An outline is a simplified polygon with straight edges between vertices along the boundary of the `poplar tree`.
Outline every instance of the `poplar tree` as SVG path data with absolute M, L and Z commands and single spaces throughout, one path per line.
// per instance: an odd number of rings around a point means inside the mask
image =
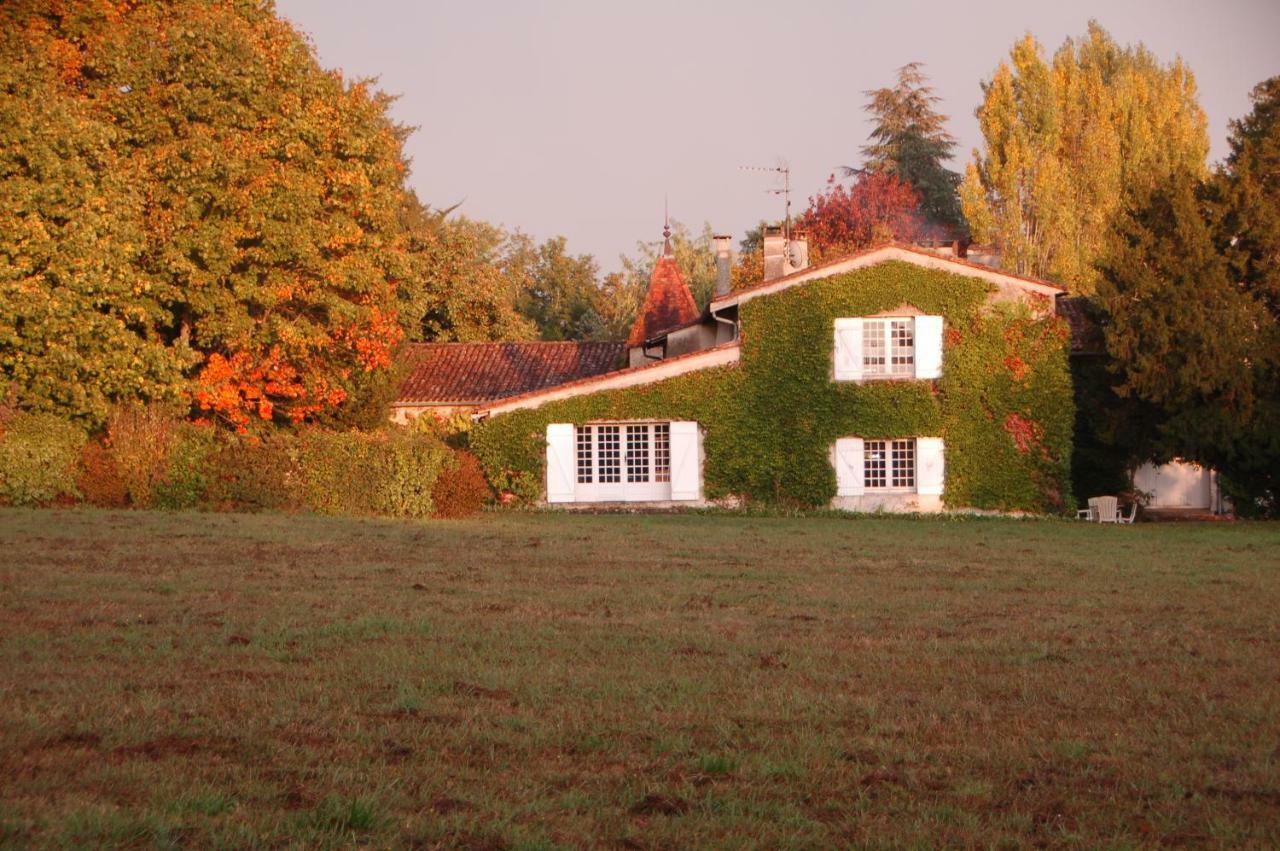
M 1112 223 L 1127 197 L 1139 197 L 1175 173 L 1202 178 L 1209 146 L 1204 113 L 1197 103 L 1194 75 L 1179 59 L 1164 65 L 1143 46 L 1120 47 L 1099 24 L 1091 21 L 1086 37 L 1068 40 L 1047 62 L 1038 43 L 1030 34 L 1014 45 L 1008 62 L 1001 62 L 991 80 L 983 85 L 984 97 L 978 113 L 985 149 L 974 152 L 960 190 L 965 215 L 976 241 L 994 243 L 1002 253 L 1002 265 L 1014 272 L 1059 281 L 1075 293 L 1092 294 L 1099 278 L 1095 266 Z

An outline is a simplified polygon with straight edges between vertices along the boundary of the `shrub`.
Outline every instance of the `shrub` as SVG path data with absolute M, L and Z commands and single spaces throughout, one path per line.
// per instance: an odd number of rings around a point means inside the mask
M 80 428 L 50 413 L 17 413 L 8 420 L 0 437 L 0 502 L 15 505 L 38 505 L 51 503 L 61 498 L 78 498 L 77 464 L 87 436 Z
M 441 471 L 432 490 L 436 517 L 449 518 L 458 518 L 470 516 L 478 512 L 492 495 L 479 460 L 472 453 L 462 450 L 454 450 L 450 461 Z
M 131 505 L 140 508 L 151 508 L 156 488 L 168 472 L 171 452 L 181 421 L 173 411 L 163 407 L 130 404 L 114 410 L 108 422 L 106 442 L 112 453 L 118 473 L 124 484 Z
M 376 437 L 358 432 L 337 432 L 309 428 L 301 434 L 298 442 L 299 494 L 302 503 L 309 511 L 326 515 L 369 515 L 377 513 L 378 498 L 380 447 Z
M 154 485 L 152 493 L 153 506 L 160 509 L 173 510 L 186 510 L 198 507 L 205 498 L 213 480 L 215 459 L 219 451 L 218 433 L 212 427 L 183 423 L 176 429 L 163 476 Z
M 222 444 L 212 456 L 212 467 L 206 500 L 210 507 L 220 510 L 237 511 L 292 510 L 299 507 L 296 459 L 296 439 L 292 434 L 280 433 L 264 438 L 233 438 Z
M 92 505 L 105 508 L 122 508 L 128 504 L 128 494 L 124 480 L 121 478 L 114 454 L 110 449 L 97 440 L 91 440 L 85 444 L 81 453 L 80 466 L 77 482 L 78 489 L 84 501 Z
M 398 517 L 426 518 L 434 513 L 433 491 L 436 481 L 449 458 L 450 450 L 437 436 L 400 428 L 382 433 L 384 443 L 379 465 L 379 483 L 377 499 L 375 504 L 377 513 Z

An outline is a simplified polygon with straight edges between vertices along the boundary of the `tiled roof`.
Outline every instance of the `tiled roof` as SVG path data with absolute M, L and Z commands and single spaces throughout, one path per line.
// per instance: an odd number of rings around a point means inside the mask
M 656 261 L 644 302 L 627 339 L 627 346 L 640 346 L 645 341 L 673 328 L 689 323 L 698 318 L 700 312 L 674 257 L 665 252 Z
M 891 249 L 919 256 L 934 261 L 978 271 L 984 274 L 1027 283 L 1038 287 L 1065 292 L 1065 288 L 1058 284 L 1009 272 L 1002 269 L 977 263 L 951 256 L 945 256 L 908 244 L 895 241 L 889 241 L 797 271 L 782 277 L 733 290 L 725 295 L 714 297 L 711 308 L 725 302 L 735 302 L 743 295 L 750 296 L 758 291 L 784 288 L 794 280 L 808 281 L 821 276 L 817 272 Z
M 397 404 L 434 404 L 471 405 L 493 401 L 612 371 L 621 364 L 626 349 L 625 344 L 614 342 L 494 342 L 490 343 L 411 343 L 401 356 L 408 369 L 398 395 Z

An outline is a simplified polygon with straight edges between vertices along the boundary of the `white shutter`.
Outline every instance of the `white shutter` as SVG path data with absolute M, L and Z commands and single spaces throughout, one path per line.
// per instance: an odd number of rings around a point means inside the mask
M 864 492 L 864 442 L 862 438 L 841 438 L 836 441 L 835 458 L 838 496 L 862 496 Z
M 944 457 L 944 442 L 942 438 L 932 437 L 921 437 L 916 439 L 916 451 L 917 467 L 916 476 L 918 493 L 924 495 L 939 495 L 943 493 L 945 468 Z
M 840 381 L 858 381 L 862 379 L 863 320 L 859 318 L 837 318 L 835 322 L 835 346 L 834 379 Z
M 574 501 L 576 477 L 575 430 L 573 424 L 554 423 L 548 425 L 546 431 L 547 450 L 546 455 L 547 499 L 548 503 L 565 503 Z
M 930 315 L 915 316 L 914 327 L 914 346 L 915 378 L 920 379 L 933 379 L 941 377 L 943 341 L 943 317 Z
M 669 424 L 671 463 L 671 497 L 673 501 L 702 499 L 702 477 L 700 444 L 701 440 L 697 422 L 687 421 L 674 421 Z

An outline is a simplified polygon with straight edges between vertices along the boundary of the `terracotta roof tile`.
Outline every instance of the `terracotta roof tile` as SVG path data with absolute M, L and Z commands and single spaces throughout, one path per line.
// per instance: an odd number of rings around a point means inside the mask
M 466 405 L 481 404 L 616 370 L 625 355 L 625 344 L 616 342 L 493 342 L 489 343 L 411 343 L 401 356 L 408 369 L 397 398 L 397 404 L 441 404 Z
M 627 346 L 637 346 L 665 331 L 691 322 L 699 317 L 700 312 L 674 257 L 665 253 L 656 261 L 644 302 L 627 339 Z

